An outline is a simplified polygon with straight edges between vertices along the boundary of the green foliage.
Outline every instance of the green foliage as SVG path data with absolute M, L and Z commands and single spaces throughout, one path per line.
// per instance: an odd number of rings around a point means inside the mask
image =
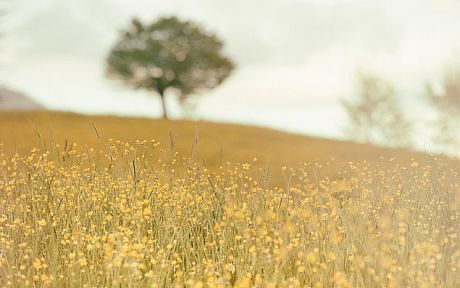
M 231 73 L 234 68 L 233 62 L 222 54 L 223 42 L 214 35 L 204 30 L 197 25 L 189 21 L 182 21 L 175 17 L 162 18 L 151 24 L 145 24 L 137 19 L 133 19 L 131 25 L 124 31 L 107 58 L 107 73 L 109 77 L 117 79 L 136 89 L 144 89 L 158 93 L 163 103 L 164 117 L 167 117 L 164 101 L 164 95 L 167 90 L 174 90 L 183 103 L 190 95 L 214 88 L 223 82 Z

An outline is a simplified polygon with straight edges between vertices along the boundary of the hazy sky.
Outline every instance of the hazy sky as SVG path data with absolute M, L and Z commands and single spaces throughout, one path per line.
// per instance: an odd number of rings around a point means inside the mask
M 104 58 L 121 30 L 133 15 L 146 20 L 153 20 L 162 15 L 176 15 L 199 22 L 209 30 L 217 33 L 226 42 L 226 53 L 236 61 L 238 68 L 228 81 L 216 90 L 201 96 L 194 118 L 252 123 L 323 136 L 341 137 L 346 119 L 339 102 L 340 98 L 352 97 L 355 72 L 360 69 L 376 72 L 394 82 L 410 112 L 417 117 L 426 114 L 420 99 L 426 82 L 438 80 L 445 66 L 460 58 L 460 1 L 438 0 L 250 0 L 219 1 L 215 0 L 170 0 L 166 1 L 146 0 L 15 0 L 4 28 L 7 37 L 2 40 L 2 77 L 9 86 L 21 91 L 50 108 L 89 113 L 112 113 L 130 115 L 156 116 L 160 114 L 159 100 L 146 93 L 131 90 L 104 78 Z M 182 116 L 174 100 L 170 98 L 169 104 L 176 117 Z M 425 140 L 421 138 L 418 142 L 424 145 Z

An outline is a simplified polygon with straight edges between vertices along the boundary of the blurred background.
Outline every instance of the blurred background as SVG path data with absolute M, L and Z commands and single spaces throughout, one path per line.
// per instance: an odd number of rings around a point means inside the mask
M 375 0 L 278 0 L 228 1 L 202 0 L 191 1 L 61 0 L 0 0 L 2 13 L 0 17 L 0 82 L 9 92 L 3 92 L 3 100 L 14 91 L 25 95 L 40 108 L 89 114 L 107 114 L 156 117 L 161 115 L 160 99 L 150 92 L 132 89 L 106 77 L 106 59 L 114 44 L 134 16 L 149 24 L 162 16 L 173 16 L 192 21 L 218 36 L 224 43 L 223 52 L 236 63 L 233 73 L 217 88 L 199 94 L 184 108 L 174 96 L 166 97 L 171 119 L 197 119 L 259 125 L 304 134 L 336 139 L 349 139 L 386 146 L 398 146 L 459 155 L 460 109 L 460 79 L 457 67 L 460 67 L 460 0 Z

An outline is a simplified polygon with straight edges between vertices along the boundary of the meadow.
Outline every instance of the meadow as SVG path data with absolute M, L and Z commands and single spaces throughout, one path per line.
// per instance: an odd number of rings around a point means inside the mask
M 0 287 L 460 287 L 460 249 L 460 167 L 458 161 L 400 150 L 383 149 L 367 145 L 312 138 L 252 127 L 201 122 L 136 119 L 56 113 L 1 113 L 0 136 L 0 256 Z
M 117 117 L 113 116 L 100 116 L 53 112 L 0 112 L 0 142 L 4 144 L 3 152 L 9 155 L 28 153 L 32 148 L 45 148 L 57 145 L 68 150 L 74 142 L 78 145 L 72 149 L 84 152 L 88 146 L 98 150 L 105 150 L 107 142 L 111 139 L 129 142 L 154 139 L 162 144 L 164 148 L 172 148 L 183 155 L 195 154 L 196 160 L 210 169 L 215 169 L 225 162 L 247 162 L 255 157 L 272 171 L 271 176 L 275 185 L 284 183 L 281 166 L 293 166 L 307 162 L 319 162 L 325 164 L 333 159 L 334 164 L 323 168 L 323 173 L 332 174 L 351 161 L 378 161 L 382 158 L 393 158 L 406 162 L 414 158 L 423 163 L 430 163 L 431 157 L 421 153 L 414 153 L 399 149 L 390 149 L 344 141 L 332 140 L 305 136 L 252 126 L 183 120 L 167 121 L 159 119 Z

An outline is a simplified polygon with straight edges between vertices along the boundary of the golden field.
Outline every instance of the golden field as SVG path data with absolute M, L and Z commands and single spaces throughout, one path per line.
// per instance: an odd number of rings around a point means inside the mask
M 197 160 L 209 167 L 216 168 L 227 161 L 244 162 L 256 157 L 273 170 L 274 177 L 280 176 L 282 166 L 289 166 L 301 163 L 319 161 L 323 164 L 334 157 L 336 165 L 346 164 L 350 161 L 377 160 L 381 157 L 388 158 L 396 158 L 403 161 L 409 161 L 415 157 L 424 162 L 425 155 L 412 153 L 402 150 L 389 149 L 343 141 L 338 141 L 304 136 L 258 127 L 197 121 L 167 121 L 159 119 L 131 118 L 108 116 L 88 116 L 69 113 L 47 112 L 2 112 L 0 116 L 0 142 L 4 142 L 4 152 L 9 154 L 16 152 L 22 153 L 29 152 L 32 147 L 47 147 L 57 144 L 68 149 L 74 142 L 78 144 L 77 150 L 84 151 L 87 146 L 99 150 L 105 150 L 105 144 L 110 139 L 130 142 L 138 140 L 149 140 L 154 139 L 162 144 L 165 149 L 170 148 L 173 141 L 174 150 L 184 155 L 196 154 Z
M 460 171 L 458 162 L 400 150 L 385 149 L 345 142 L 311 138 L 259 128 L 201 122 L 151 120 L 55 113 L 1 113 L 0 118 L 0 140 L 3 144 L 0 161 L 0 287 L 460 287 Z

